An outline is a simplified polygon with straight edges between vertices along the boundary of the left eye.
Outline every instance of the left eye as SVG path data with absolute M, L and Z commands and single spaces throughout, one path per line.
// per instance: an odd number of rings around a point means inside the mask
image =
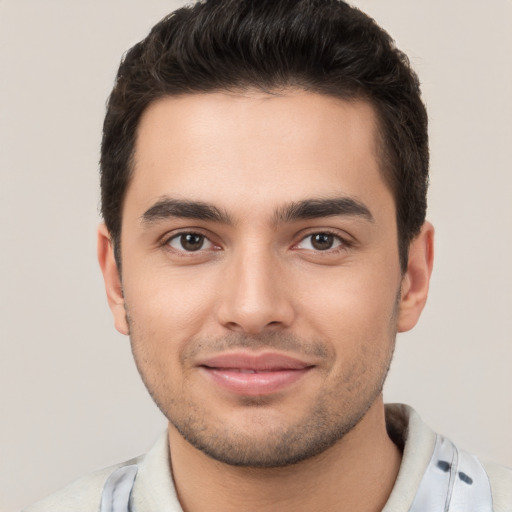
M 336 248 L 343 245 L 343 241 L 337 236 L 330 233 L 323 232 L 319 232 L 306 236 L 297 246 L 298 248 L 319 251 L 326 251 L 330 249 Z
M 213 247 L 213 243 L 203 235 L 195 233 L 182 233 L 171 238 L 167 243 L 171 247 L 176 250 L 179 251 L 193 252 Z

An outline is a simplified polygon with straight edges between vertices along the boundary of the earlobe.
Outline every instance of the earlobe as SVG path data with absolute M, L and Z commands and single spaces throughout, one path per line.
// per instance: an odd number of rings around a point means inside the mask
M 117 265 L 115 260 L 113 247 L 110 235 L 105 225 L 99 224 L 97 236 L 97 251 L 98 259 L 103 275 L 108 302 L 114 318 L 115 328 L 122 334 L 129 335 L 129 328 L 127 320 L 121 280 Z
M 404 332 L 413 328 L 418 321 L 427 299 L 431 274 L 433 265 L 434 251 L 434 228 L 429 222 L 425 222 L 419 234 L 410 244 L 407 270 L 402 279 L 400 305 L 398 321 L 398 332 Z

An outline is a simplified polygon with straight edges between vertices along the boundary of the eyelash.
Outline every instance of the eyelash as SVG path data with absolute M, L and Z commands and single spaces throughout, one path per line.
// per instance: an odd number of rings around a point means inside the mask
M 350 241 L 343 237 L 338 233 L 328 229 L 310 232 L 301 237 L 299 242 L 293 244 L 293 248 L 296 250 L 302 250 L 311 251 L 317 254 L 323 254 L 327 255 L 343 251 L 349 249 L 353 246 L 353 242 Z M 179 256 L 187 257 L 203 253 L 205 249 L 201 248 L 195 251 L 188 251 L 182 247 L 182 250 L 173 248 L 170 246 L 170 242 L 185 235 L 190 235 L 202 237 L 204 241 L 208 242 L 214 246 L 218 247 L 207 235 L 198 231 L 182 231 L 163 238 L 159 245 Z M 323 250 L 319 249 L 303 249 L 296 247 L 309 238 L 317 235 L 325 235 L 334 237 L 340 244 L 336 247 Z
M 196 254 L 200 254 L 204 252 L 204 249 L 201 248 L 195 251 L 188 251 L 183 248 L 181 250 L 173 248 L 170 245 L 171 241 L 187 235 L 202 237 L 203 243 L 207 242 L 215 246 L 217 245 L 206 235 L 198 231 L 192 231 L 184 231 L 172 234 L 171 236 L 167 236 L 163 238 L 159 244 L 161 246 L 177 255 L 184 257 L 190 256 Z
M 353 242 L 349 241 L 346 237 L 342 237 L 339 233 L 328 229 L 310 232 L 301 238 L 299 242 L 293 245 L 295 246 L 299 245 L 307 239 L 315 236 L 316 235 L 326 235 L 334 237 L 339 243 L 338 247 L 331 248 L 324 250 L 313 250 L 317 254 L 322 254 L 327 255 L 343 251 L 349 249 L 353 246 Z M 302 250 L 298 248 L 297 250 Z

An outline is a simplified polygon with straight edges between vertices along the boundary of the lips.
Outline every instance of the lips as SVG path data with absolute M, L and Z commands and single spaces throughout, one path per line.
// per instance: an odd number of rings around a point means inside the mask
M 244 353 L 232 353 L 219 355 L 200 362 L 199 368 L 211 382 L 232 393 L 248 396 L 266 395 L 280 391 L 293 384 L 306 375 L 315 365 L 286 355 L 275 353 L 254 354 Z

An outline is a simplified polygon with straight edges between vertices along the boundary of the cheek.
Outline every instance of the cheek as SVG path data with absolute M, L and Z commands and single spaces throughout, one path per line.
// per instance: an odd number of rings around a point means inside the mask
M 208 291 L 210 287 L 200 276 L 184 275 L 177 275 L 170 270 L 156 272 L 147 272 L 132 279 L 124 285 L 126 303 L 130 320 L 140 329 L 145 331 L 145 337 L 150 343 L 154 340 L 159 342 L 168 339 L 179 345 L 191 336 L 199 332 L 211 308 L 212 295 Z
M 296 303 L 301 310 L 301 316 L 306 317 L 315 330 L 338 345 L 345 345 L 347 349 L 358 347 L 354 340 L 374 342 L 388 340 L 390 333 L 394 335 L 397 297 L 399 285 L 398 271 L 367 272 L 368 265 L 365 269 L 343 268 L 322 276 L 316 275 L 314 281 L 303 280 L 305 286 L 299 294 Z

